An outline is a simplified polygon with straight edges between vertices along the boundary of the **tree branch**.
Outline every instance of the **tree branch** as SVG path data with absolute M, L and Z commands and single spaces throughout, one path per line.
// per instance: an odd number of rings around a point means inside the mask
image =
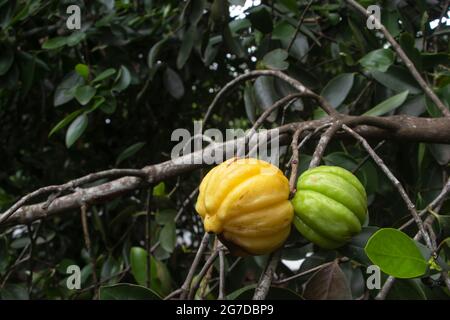
M 347 126 L 343 124 L 343 129 L 352 135 L 356 139 L 361 142 L 363 146 L 375 162 L 385 174 L 390 181 L 392 182 L 399 192 L 402 198 L 406 204 L 408 209 L 413 217 L 419 229 L 422 234 L 427 245 L 432 250 L 432 243 L 430 238 L 424 227 L 423 222 L 416 210 L 415 206 L 410 199 L 400 182 L 392 173 L 382 160 L 371 147 L 366 140 Z
M 422 88 L 426 94 L 434 103 L 440 110 L 445 117 L 450 117 L 450 111 L 438 97 L 427 83 L 422 77 L 416 67 L 393 37 L 386 28 L 375 16 L 370 14 L 365 8 L 353 0 L 346 0 L 348 3 L 362 13 L 365 17 L 372 17 L 375 24 L 379 25 L 380 29 L 383 33 L 386 39 L 392 46 L 402 60 L 413 76 Z
M 282 249 L 279 249 L 271 254 L 269 262 L 266 269 L 262 274 L 259 281 L 254 293 L 253 300 L 264 300 L 267 295 L 271 285 L 274 272 L 275 272 L 279 262 L 281 258 L 281 253 Z
M 24 197 L 1 215 L 1 221 L 6 225 L 26 224 L 33 221 L 70 211 L 79 208 L 82 195 L 88 205 L 106 202 L 130 192 L 181 174 L 206 166 L 203 160 L 203 154 L 218 154 L 226 155 L 226 150 L 232 148 L 237 144 L 244 142 L 244 137 L 222 143 L 214 143 L 201 150 L 161 163 L 145 167 L 140 170 L 131 170 L 130 172 L 138 173 L 138 177 L 128 176 L 92 187 L 77 190 L 73 193 L 54 199 L 48 207 L 44 208 L 45 202 L 24 206 L 28 202 L 36 197 L 51 192 L 57 191 L 60 186 L 53 186 L 42 188 Z M 352 116 L 343 116 L 339 119 L 345 124 L 352 127 L 355 132 L 367 139 L 387 139 L 392 140 L 441 143 L 450 143 L 450 118 L 422 118 L 399 115 L 386 117 Z M 322 119 L 287 124 L 272 130 L 277 130 L 280 135 L 294 132 L 298 129 L 309 131 L 331 124 L 332 119 L 327 117 Z M 108 171 L 95 173 L 69 182 L 61 186 L 69 186 L 76 185 L 80 181 L 95 181 L 100 177 L 111 176 L 107 175 Z M 348 133 L 337 132 L 334 137 L 339 138 L 345 137 Z M 146 178 L 140 178 L 143 171 Z M 281 139 L 280 144 L 287 143 Z M 263 135 L 271 133 L 271 129 Z

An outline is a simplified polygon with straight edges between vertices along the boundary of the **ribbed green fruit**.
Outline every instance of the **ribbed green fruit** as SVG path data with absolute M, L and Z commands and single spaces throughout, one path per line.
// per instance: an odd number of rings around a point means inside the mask
M 367 215 L 367 196 L 364 188 L 356 176 L 347 170 L 340 167 L 332 166 L 321 166 L 308 170 L 301 175 L 297 182 L 297 191 L 292 201 L 295 211 L 294 224 L 299 232 L 306 238 L 320 247 L 328 249 L 333 249 L 341 246 L 347 242 L 351 237 L 359 233 Z

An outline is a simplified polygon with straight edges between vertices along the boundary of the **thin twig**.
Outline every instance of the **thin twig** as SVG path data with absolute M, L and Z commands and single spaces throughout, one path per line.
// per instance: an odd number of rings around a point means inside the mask
M 291 165 L 291 172 L 289 181 L 290 193 L 291 197 L 296 191 L 296 183 L 297 175 L 299 160 L 299 155 L 298 140 L 301 133 L 301 129 L 297 129 L 293 135 L 292 142 L 291 141 L 292 157 L 292 161 L 290 161 Z
M 375 15 L 371 15 L 365 8 L 353 0 L 346 0 L 349 4 L 355 8 L 368 18 L 370 17 L 383 33 L 386 39 L 392 46 L 406 66 L 409 70 L 412 75 L 416 80 L 422 88 L 426 94 L 434 103 L 440 110 L 445 117 L 450 117 L 450 111 L 438 97 L 427 83 L 422 77 L 412 61 L 410 59 L 401 47 L 396 41 L 383 24 L 379 21 Z
M 352 171 L 354 174 L 371 158 L 370 155 L 366 155 Z M 385 144 L 386 140 L 382 140 L 372 149 L 375 151 L 376 151 L 382 146 Z
M 185 281 L 180 289 L 181 290 L 181 294 L 180 298 L 182 299 L 186 299 L 189 293 L 189 291 L 191 287 L 192 280 L 194 276 L 197 267 L 202 257 L 203 252 L 206 248 L 209 241 L 209 234 L 205 232 L 193 262 L 188 272 L 188 274 Z
M 343 129 L 346 131 L 356 139 L 361 142 L 363 146 L 370 155 L 375 162 L 381 169 L 385 174 L 390 181 L 392 182 L 399 192 L 402 198 L 406 204 L 408 209 L 413 217 L 421 233 L 422 233 L 426 243 L 429 248 L 432 248 L 431 240 L 429 236 L 424 227 L 423 222 L 418 214 L 414 205 L 407 194 L 405 190 L 397 178 L 396 178 L 383 161 L 370 146 L 366 139 L 365 139 L 346 125 L 343 125 Z
M 81 214 L 82 226 L 86 248 L 88 252 L 89 256 L 91 260 L 92 270 L 93 280 L 95 287 L 94 299 L 98 298 L 98 284 L 99 286 L 96 270 L 96 259 L 94 256 L 91 244 L 91 240 L 90 239 L 87 218 L 87 206 L 84 202 L 81 206 Z
M 217 94 L 208 108 L 203 120 L 203 126 L 207 122 L 210 116 L 213 109 L 217 104 L 223 96 L 224 97 L 233 88 L 238 84 L 244 81 L 261 76 L 269 76 L 276 77 L 284 81 L 289 84 L 293 87 L 299 92 L 304 94 L 305 96 L 309 96 L 317 100 L 324 110 L 326 112 L 333 115 L 337 114 L 336 110 L 321 96 L 316 94 L 309 89 L 305 86 L 299 81 L 287 75 L 280 71 L 276 70 L 254 70 L 241 75 L 226 84 Z
M 147 191 L 146 204 L 145 228 L 145 239 L 147 255 L 146 274 L 146 283 L 148 288 L 152 287 L 151 286 L 151 239 L 150 232 L 151 208 L 151 204 L 152 198 L 153 188 L 149 188 Z
M 331 139 L 337 131 L 341 128 L 342 124 L 343 123 L 339 120 L 338 120 L 332 124 L 322 135 L 317 145 L 310 163 L 309 168 L 313 168 L 319 165 L 326 148 Z
M 450 191 L 450 179 L 448 179 L 442 190 L 436 198 L 431 202 L 427 205 L 427 207 L 422 210 L 419 214 L 421 217 L 425 215 L 430 210 L 432 210 L 442 204 L 446 197 Z M 400 225 L 399 230 L 403 230 L 404 229 L 414 222 L 414 219 L 411 219 L 405 223 L 401 226 Z
M 287 50 L 288 54 L 290 50 L 293 45 L 298 34 L 307 12 L 309 9 L 313 1 L 314 0 L 310 0 L 303 11 L 296 28 L 293 36 L 288 46 Z
M 33 235 L 31 224 L 27 224 L 27 228 L 30 241 L 29 263 L 28 287 L 28 292 L 29 298 L 31 301 L 32 297 L 33 279 L 33 259 L 35 243 L 36 238 Z
M 311 273 L 315 271 L 319 270 L 328 266 L 329 265 L 333 264 L 335 261 L 332 261 L 328 262 L 312 268 L 310 269 L 286 278 L 275 281 L 273 283 L 278 285 L 279 284 L 283 284 L 295 279 Z M 348 260 L 348 258 L 341 258 L 340 257 L 339 262 L 347 262 Z
M 219 253 L 219 249 L 215 249 L 212 253 L 201 270 L 197 277 L 195 282 L 193 283 L 190 291 L 188 297 L 190 300 L 194 299 L 196 293 L 205 275 L 214 262 L 216 258 L 217 258 Z
M 254 293 L 253 300 L 264 300 L 266 297 L 270 288 L 275 271 L 281 258 L 281 253 L 282 249 L 278 249 L 270 255 L 269 261 L 265 270 L 262 274 L 260 278 L 257 286 Z
M 224 248 L 221 246 L 219 249 L 219 291 L 218 300 L 224 300 L 226 299 L 225 288 L 225 257 Z

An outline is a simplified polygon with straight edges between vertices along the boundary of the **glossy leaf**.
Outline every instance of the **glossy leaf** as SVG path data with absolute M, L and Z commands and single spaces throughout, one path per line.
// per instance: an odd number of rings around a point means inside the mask
M 2 47 L 4 46 L 0 47 L 0 50 L 2 50 L 2 54 L 0 56 L 0 76 L 2 76 L 8 72 L 12 65 L 14 61 L 14 54 L 13 50 L 9 47 Z
M 409 93 L 407 90 L 403 92 L 389 98 L 380 103 L 368 111 L 364 113 L 364 115 L 371 116 L 380 116 L 390 112 L 396 109 L 402 105 L 406 99 Z
M 83 77 L 85 81 L 87 81 L 89 77 L 90 71 L 88 66 L 84 64 L 77 64 L 75 67 L 75 71 L 81 76 Z
M 393 90 L 397 92 L 402 92 L 408 90 L 412 94 L 418 94 L 421 92 L 421 88 L 417 83 L 412 77 L 408 71 L 401 67 L 391 66 L 386 72 L 372 71 L 372 75 L 375 79 L 377 81 L 388 88 Z
M 189 58 L 193 47 L 194 46 L 195 34 L 197 31 L 197 29 L 195 25 L 191 25 L 191 27 L 185 31 L 184 35 L 183 36 L 181 46 L 178 53 L 177 62 L 177 68 L 179 69 L 183 68 L 183 67 Z
M 272 51 L 271 51 L 264 56 L 263 61 L 264 65 L 271 69 L 278 70 L 284 70 L 288 68 L 289 64 L 286 60 L 288 56 L 288 52 L 282 49 L 276 49 Z
M 55 126 L 50 132 L 48 136 L 49 137 L 53 136 L 52 135 L 66 126 L 70 123 L 84 111 L 83 109 L 79 109 L 68 115 Z
M 109 68 L 103 71 L 99 74 L 93 79 L 92 83 L 100 82 L 112 76 L 116 73 L 116 70 L 113 68 Z
M 427 260 L 425 260 L 414 241 L 405 234 L 397 229 L 385 228 L 386 229 L 381 229 L 371 236 L 365 248 L 365 251 L 370 260 L 375 264 L 379 266 L 382 271 L 397 278 L 412 278 L 421 276 L 427 271 Z
M 185 90 L 183 83 L 180 77 L 174 70 L 170 68 L 166 68 L 166 69 L 163 75 L 163 80 L 164 86 L 171 96 L 176 99 L 180 99 L 184 96 Z
M 75 72 L 70 72 L 72 73 L 67 74 L 55 90 L 54 99 L 54 105 L 55 107 L 59 106 L 68 102 L 74 98 L 75 90 L 78 86 L 83 84 L 84 80 L 79 74 Z
M 131 81 L 131 75 L 127 67 L 126 67 L 122 65 L 116 78 L 115 83 L 112 90 L 117 91 L 115 92 L 120 92 L 124 90 L 130 85 Z
M 87 127 L 88 123 L 88 118 L 86 114 L 82 114 L 76 118 L 71 124 L 68 129 L 66 133 L 66 144 L 67 148 L 70 148 L 80 137 L 83 134 Z
M 77 100 L 81 105 L 85 105 L 89 103 L 96 93 L 96 89 L 94 87 L 87 85 L 83 85 L 85 86 L 80 86 L 75 89 L 75 91 L 74 95 Z
M 330 80 L 327 84 L 322 90 L 321 95 L 330 103 L 332 107 L 336 108 L 341 105 L 349 93 L 353 85 L 354 78 L 354 74 L 350 73 L 343 73 Z
M 161 231 L 159 239 L 161 244 L 161 247 L 168 252 L 172 253 L 175 247 L 176 241 L 176 232 L 175 223 L 173 220 L 172 223 L 169 223 L 165 224 Z
M 99 292 L 100 292 L 99 296 L 100 300 L 161 300 L 161 297 L 154 291 L 150 289 L 145 287 L 126 283 L 107 286 L 101 286 Z
M 146 143 L 144 142 L 139 142 L 130 146 L 123 151 L 119 155 L 117 158 L 116 162 L 116 166 L 118 165 L 125 160 L 133 156 L 140 150 L 144 147 Z
M 388 49 L 378 49 L 368 53 L 364 57 L 359 60 L 359 62 L 366 70 L 370 71 L 374 71 L 374 70 L 382 72 L 386 72 L 391 65 L 393 64 L 394 60 L 394 54 L 392 50 Z
M 42 44 L 42 48 L 48 50 L 52 50 L 64 47 L 67 43 L 67 38 L 65 37 L 59 37 L 61 36 L 53 38 L 47 40 Z

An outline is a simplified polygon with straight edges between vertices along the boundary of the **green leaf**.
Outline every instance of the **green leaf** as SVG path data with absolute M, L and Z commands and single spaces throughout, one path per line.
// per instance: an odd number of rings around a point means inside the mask
M 189 28 L 184 34 L 181 46 L 178 53 L 177 62 L 177 68 L 181 70 L 189 58 L 193 47 L 197 29 L 195 25 L 191 25 Z
M 257 106 L 255 94 L 254 90 L 252 85 L 247 83 L 244 90 L 244 98 L 245 110 L 248 118 L 253 124 L 256 120 L 256 110 Z
M 115 98 L 113 97 L 108 97 L 104 103 L 102 103 L 100 107 L 101 111 L 107 114 L 113 114 L 115 111 L 117 107 L 117 102 Z
M 99 82 L 110 77 L 116 73 L 116 70 L 113 68 L 108 68 L 100 73 L 100 74 L 96 76 L 92 82 L 93 83 Z
M 427 144 L 428 148 L 435 159 L 439 164 L 443 166 L 447 165 L 450 161 L 450 145 L 446 144 Z
M 77 100 L 81 105 L 85 105 L 89 103 L 94 96 L 95 96 L 96 90 L 94 87 L 88 85 L 84 85 L 84 86 L 77 87 L 75 90 L 75 97 Z
M 86 38 L 86 34 L 84 32 L 78 31 L 79 32 L 74 32 L 70 34 L 71 35 L 66 38 L 67 39 L 66 44 L 71 47 L 78 45 L 78 44 Z
M 161 197 L 166 196 L 166 187 L 164 182 L 161 182 L 153 188 L 153 196 L 159 196 Z
M 132 284 L 124 283 L 108 286 L 104 286 L 100 287 L 99 294 L 100 300 L 160 300 L 162 299 L 157 292 L 145 287 Z
M 359 62 L 366 70 L 371 71 L 377 70 L 378 71 L 383 72 L 387 71 L 389 67 L 393 64 L 394 60 L 394 54 L 392 50 L 388 49 L 378 49 L 368 53 L 364 57 L 359 60 Z
M 251 21 L 253 27 L 258 30 L 265 34 L 272 32 L 273 28 L 273 21 L 270 13 L 266 8 L 265 6 L 257 6 L 247 11 L 251 13 L 246 17 Z
M 192 25 L 197 25 L 204 13 L 205 8 L 206 4 L 206 0 L 196 0 L 198 1 L 194 1 L 190 2 L 191 5 L 189 17 L 189 20 Z
M 126 67 L 122 65 L 117 76 L 115 80 L 115 84 L 112 89 L 112 90 L 116 92 L 120 92 L 124 90 L 130 85 L 131 81 L 131 75 L 127 67 Z
M 347 244 L 342 247 L 338 249 L 342 254 L 354 260 L 363 265 L 367 266 L 372 264 L 368 257 L 367 257 L 366 253 L 364 249 L 367 243 L 370 238 L 375 232 L 379 230 L 379 227 L 369 226 L 367 227 L 363 227 L 361 232 L 357 235 L 352 238 Z
M 165 224 L 161 231 L 159 239 L 161 244 L 161 247 L 165 250 L 170 253 L 172 253 L 175 247 L 176 243 L 176 232 L 175 223 L 173 220 L 172 223 L 169 223 Z
M 256 287 L 256 284 L 251 284 L 249 285 L 248 285 L 238 289 L 235 291 L 227 295 L 227 300 L 235 300 L 239 298 L 244 295 L 248 297 L 250 299 L 252 298 L 254 291 Z
M 162 210 L 157 212 L 156 215 L 155 220 L 159 225 L 163 225 L 163 226 L 170 223 L 173 223 L 175 217 L 177 213 L 175 210 L 169 209 L 164 209 Z
M 22 97 L 25 98 L 32 86 L 35 77 L 36 63 L 37 65 L 35 56 L 23 52 L 19 53 L 20 69 L 20 75 L 22 83 Z M 1 66 L 1 60 L 0 63 Z
M 50 137 L 55 133 L 66 126 L 70 123 L 85 110 L 81 109 L 80 109 L 73 112 L 67 116 L 56 125 L 50 132 L 48 136 L 49 137 Z
M 162 48 L 165 43 L 170 38 L 163 38 L 163 39 L 159 41 L 155 44 L 152 47 L 149 51 L 147 58 L 147 64 L 150 69 L 152 69 L 155 67 L 158 55 Z
M 330 103 L 333 108 L 336 108 L 341 105 L 349 93 L 353 85 L 354 77 L 354 73 L 343 73 L 331 79 L 321 92 L 321 95 Z
M 105 261 L 102 266 L 101 273 L 101 277 L 100 277 L 102 282 L 107 280 L 108 279 L 109 279 L 107 283 L 112 283 L 116 281 L 116 279 L 112 278 L 111 280 L 111 276 L 112 277 L 121 271 L 120 265 L 119 263 L 113 256 L 109 255 Z
M 94 111 L 98 108 L 103 105 L 103 104 L 106 100 L 105 97 L 101 96 L 96 96 L 95 98 L 94 96 L 94 101 L 92 105 L 86 112 L 86 113 L 90 113 Z
M 428 263 L 424 258 L 414 241 L 404 233 L 396 229 L 390 228 L 384 228 L 376 232 L 369 240 L 365 248 L 365 251 L 370 260 L 375 264 L 379 266 L 381 270 L 387 274 L 397 278 L 413 278 L 422 276 L 426 272 Z
M 397 279 L 388 294 L 386 298 L 388 300 L 428 300 L 423 289 L 423 285 L 419 279 Z
M 54 99 L 54 105 L 55 107 L 59 106 L 68 102 L 74 98 L 74 93 L 75 89 L 80 85 L 84 84 L 84 80 L 78 73 L 74 72 L 69 72 L 71 73 L 67 74 L 55 90 Z
M 150 278 L 151 286 L 154 290 L 163 295 L 168 294 L 171 289 L 171 277 L 169 272 L 166 266 L 161 262 L 157 260 L 152 256 L 150 258 Z M 130 253 L 130 257 L 131 271 L 137 283 L 146 287 L 147 283 L 147 252 L 143 248 L 137 247 L 132 247 Z
M 253 86 L 257 103 L 264 111 L 269 108 L 278 100 L 278 96 L 275 90 L 274 83 L 274 79 L 270 77 L 266 76 L 259 76 L 255 81 Z M 276 120 L 278 112 L 278 110 L 274 110 L 271 114 L 267 119 L 268 121 L 272 122 Z
M 60 48 L 64 47 L 67 43 L 67 39 L 68 38 L 59 36 L 57 37 L 46 40 L 42 45 L 42 48 L 47 50 L 51 50 Z
M 130 253 L 130 257 L 131 271 L 136 281 L 139 285 L 146 286 L 148 277 L 147 272 L 147 253 L 145 249 L 138 247 L 132 247 Z
M 298 5 L 296 0 L 279 0 L 280 3 L 292 12 L 294 13 L 298 13 Z
M 90 71 L 88 66 L 84 64 L 77 64 L 75 67 L 75 71 L 81 76 L 83 77 L 85 81 L 88 81 Z
M 364 115 L 371 116 L 380 116 L 385 114 L 393 110 L 394 110 L 403 104 L 407 97 L 409 93 L 409 91 L 407 90 L 403 92 L 389 98 L 380 103 L 368 111 L 364 113 Z
M 116 166 L 120 164 L 120 163 L 136 154 L 146 143 L 144 142 L 139 142 L 130 146 L 123 151 L 117 158 L 116 162 Z
M 289 63 L 285 60 L 288 58 L 288 54 L 286 50 L 280 49 L 276 49 L 274 50 L 269 52 L 263 57 L 263 61 L 264 65 L 271 69 L 276 70 L 285 70 L 289 67 Z
M 229 50 L 233 53 L 238 57 L 243 59 L 246 55 L 245 49 L 243 47 L 238 37 L 234 37 L 229 26 L 227 24 L 223 30 L 223 38 Z
M 172 69 L 168 67 L 167 67 L 163 75 L 163 82 L 164 86 L 171 96 L 177 100 L 182 98 L 185 92 L 185 88 L 184 87 L 183 82 L 178 74 Z
M 403 68 L 394 65 L 389 68 L 387 72 L 373 71 L 371 73 L 374 79 L 384 86 L 397 92 L 402 92 L 408 90 L 412 94 L 418 94 L 422 91 L 420 87 L 408 71 Z
M 2 288 L 0 290 L 0 296 L 2 300 L 28 300 L 29 296 L 28 291 L 25 285 L 19 284 L 7 284 Z
M 66 133 L 66 144 L 67 148 L 70 148 L 79 138 L 84 132 L 87 127 L 88 123 L 88 117 L 85 115 L 87 114 L 83 114 L 79 116 L 71 123 Z
M 0 76 L 4 75 L 8 72 L 12 65 L 14 60 L 14 53 L 10 46 L 6 47 L 2 46 L 0 48 L 1 52 L 0 59 Z

